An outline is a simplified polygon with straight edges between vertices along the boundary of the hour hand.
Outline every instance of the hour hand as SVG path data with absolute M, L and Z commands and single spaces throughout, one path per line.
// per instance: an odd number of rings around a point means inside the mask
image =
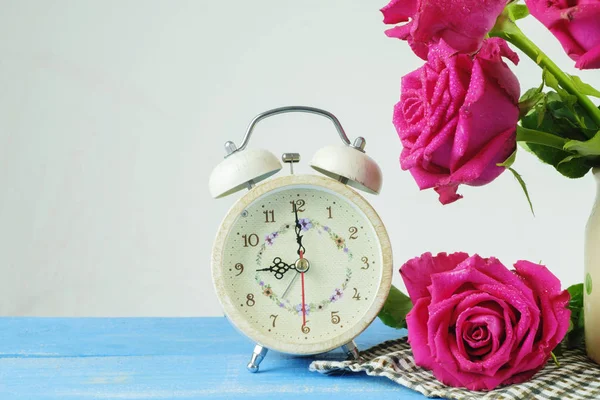
M 281 257 L 275 257 L 271 266 L 267 267 L 268 268 L 257 269 L 257 271 L 266 271 L 270 272 L 274 274 L 275 278 L 279 280 L 283 278 L 286 272 L 291 269 L 295 270 L 295 264 L 290 265 L 282 261 Z

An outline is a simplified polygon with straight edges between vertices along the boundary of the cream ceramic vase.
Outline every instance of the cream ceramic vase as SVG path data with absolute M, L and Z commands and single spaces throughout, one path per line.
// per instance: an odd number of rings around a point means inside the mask
M 597 184 L 597 196 L 590 216 L 586 228 L 585 253 L 584 290 L 585 337 L 587 353 L 596 363 L 600 363 L 600 168 L 592 170 Z

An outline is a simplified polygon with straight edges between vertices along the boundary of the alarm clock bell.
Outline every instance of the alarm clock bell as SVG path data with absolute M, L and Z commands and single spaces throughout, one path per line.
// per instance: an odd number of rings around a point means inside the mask
M 275 155 L 269 151 L 262 149 L 253 149 L 245 150 L 255 127 L 260 121 L 274 115 L 292 112 L 302 112 L 320 115 L 330 119 L 334 125 L 344 145 L 340 146 L 327 146 L 320 149 L 314 156 L 310 164 L 316 171 L 362 191 L 372 194 L 379 194 L 382 184 L 382 173 L 376 162 L 364 152 L 366 142 L 363 137 L 358 137 L 352 144 L 336 116 L 325 110 L 304 106 L 287 106 L 266 111 L 255 117 L 249 124 L 241 145 L 237 147 L 231 140 L 225 143 L 226 157 L 211 173 L 209 184 L 211 195 L 215 198 L 222 198 L 245 188 L 250 189 L 257 183 L 272 176 L 281 170 L 282 166 Z M 284 162 L 294 163 L 300 160 L 284 159 Z
M 282 166 L 276 156 L 269 151 L 261 149 L 249 149 L 242 152 L 237 151 L 230 154 L 214 169 L 210 177 L 209 183 L 209 187 L 211 194 L 214 198 L 219 198 L 224 197 L 246 188 L 250 189 L 257 183 L 275 174 L 281 170 Z M 225 147 L 231 149 L 235 145 L 231 142 L 227 142 Z

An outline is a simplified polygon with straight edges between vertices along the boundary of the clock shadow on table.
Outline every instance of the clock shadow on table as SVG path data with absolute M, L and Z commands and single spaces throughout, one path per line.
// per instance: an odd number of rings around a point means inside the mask
M 370 376 L 364 372 L 358 372 L 342 371 L 329 374 L 324 374 L 309 371 L 309 366 L 313 361 L 320 360 L 342 361 L 347 359 L 345 355 L 341 350 L 337 349 L 330 352 L 311 356 L 298 356 L 279 353 L 273 355 L 270 365 L 261 366 L 261 371 L 254 376 L 258 382 L 266 383 L 276 381 L 289 380 L 292 375 L 295 383 L 300 386 L 310 387 L 314 394 L 326 393 L 339 390 L 346 395 L 353 393 L 362 396 L 367 392 L 371 395 L 378 393 L 388 395 L 392 393 L 402 394 L 410 392 L 414 395 L 420 396 L 417 392 L 403 387 L 383 376 Z
M 314 361 L 344 361 L 351 360 L 340 347 L 328 352 L 306 356 L 282 353 L 274 351 L 270 351 L 260 367 L 260 372 L 256 375 L 267 374 L 288 374 L 291 372 L 298 375 L 302 375 L 306 373 L 316 376 L 345 376 L 356 377 L 366 375 L 365 373 L 356 373 L 348 371 L 336 371 L 329 374 L 323 374 L 309 371 L 309 365 Z M 406 336 L 407 332 L 405 329 L 397 330 L 383 325 L 379 320 L 375 320 L 373 324 L 369 327 L 360 335 L 355 340 L 360 350 L 366 350 L 385 341 L 395 339 Z
M 347 371 L 336 375 L 327 375 L 309 371 L 309 365 L 316 360 L 344 361 L 346 357 L 342 350 L 338 348 L 326 353 L 308 356 L 301 356 L 269 351 L 266 357 L 261 364 L 259 372 L 255 374 L 247 372 L 245 366 L 248 361 L 254 344 L 245 338 L 231 327 L 225 336 L 230 336 L 231 341 L 227 340 L 229 359 L 227 364 L 236 370 L 228 370 L 250 388 L 257 387 L 269 387 L 269 395 L 286 397 L 300 395 L 315 399 L 330 398 L 335 393 L 341 393 L 347 398 L 376 399 L 384 398 L 421 399 L 425 397 L 418 393 L 402 386 L 385 377 L 377 376 L 370 376 L 363 372 L 355 373 Z M 355 341 L 360 350 L 365 350 L 386 341 L 406 336 L 407 330 L 397 330 L 386 326 L 377 318 Z

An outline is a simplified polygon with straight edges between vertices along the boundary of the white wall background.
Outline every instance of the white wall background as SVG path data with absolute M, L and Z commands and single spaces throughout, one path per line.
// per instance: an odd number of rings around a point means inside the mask
M 596 192 L 592 176 L 572 182 L 522 151 L 515 166 L 527 181 L 537 215 L 533 219 L 518 184 L 508 173 L 484 188 L 462 188 L 465 199 L 443 208 L 432 191 L 419 192 L 409 174 L 401 171 L 397 161 L 401 146 L 391 123 L 392 107 L 399 97 L 399 78 L 422 64 L 402 42 L 384 37 L 379 9 L 386 0 L 336 1 L 115 1 L 4 1 L 0 0 L 0 315 L 105 316 L 154 315 L 186 316 L 222 314 L 211 284 L 209 263 L 212 241 L 221 219 L 240 194 L 219 200 L 212 200 L 206 187 L 211 169 L 223 158 L 222 144 L 227 140 L 240 141 L 248 121 L 259 112 L 281 105 L 302 104 L 325 108 L 337 114 L 351 137 L 366 136 L 368 153 L 379 162 L 384 173 L 384 189 L 380 197 L 368 196 L 387 225 L 393 243 L 397 270 L 402 262 L 425 251 L 465 251 L 497 256 L 508 265 L 518 259 L 542 260 L 568 285 L 581 280 L 583 272 L 583 229 Z M 307 162 L 320 146 L 339 142 L 329 122 L 314 116 L 286 115 L 261 123 L 250 146 L 267 148 L 277 153 L 299 151 Z M 522 26 L 562 66 L 575 73 L 559 45 L 534 19 L 528 19 Z M 539 84 L 540 70 L 525 57 L 516 71 L 524 88 Z M 582 73 L 583 79 L 600 88 L 600 71 Z M 300 169 L 309 172 L 306 162 Z

